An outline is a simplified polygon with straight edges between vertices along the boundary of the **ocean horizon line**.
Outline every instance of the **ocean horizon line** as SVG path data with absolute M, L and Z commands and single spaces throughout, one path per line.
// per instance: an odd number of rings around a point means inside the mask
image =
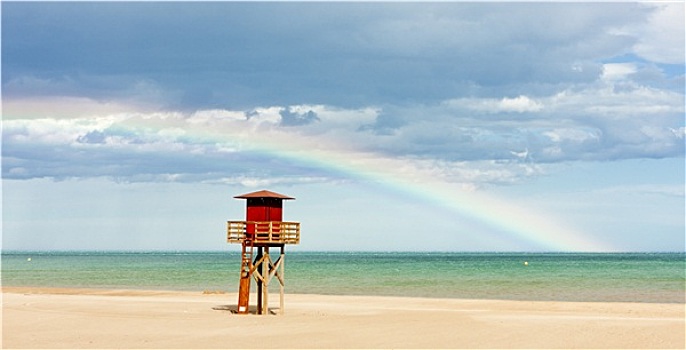
M 387 254 L 392 254 L 396 253 L 401 254 L 467 254 L 686 254 L 686 251 L 553 251 L 529 251 L 503 250 L 483 251 L 461 250 L 353 250 L 291 250 L 286 253 L 333 253 L 337 254 L 354 253 Z M 128 249 L 39 249 L 1 249 L 0 254 L 48 253 L 99 253 L 122 254 L 149 253 L 172 254 L 186 254 L 191 253 L 195 254 L 208 253 L 216 254 L 223 253 L 239 253 L 239 250 L 197 250 L 193 249 L 183 250 L 152 249 L 148 250 Z

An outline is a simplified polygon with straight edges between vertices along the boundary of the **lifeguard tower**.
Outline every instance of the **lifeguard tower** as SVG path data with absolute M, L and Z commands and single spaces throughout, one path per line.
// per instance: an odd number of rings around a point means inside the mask
M 268 314 L 268 287 L 272 278 L 276 276 L 280 286 L 280 314 L 284 313 L 284 270 L 285 244 L 299 244 L 300 238 L 300 224 L 296 222 L 282 222 L 283 200 L 292 200 L 296 198 L 265 190 L 235 196 L 234 198 L 247 200 L 245 221 L 227 221 L 227 239 L 228 243 L 242 244 L 242 257 L 239 288 L 237 313 L 246 315 L 249 311 L 249 302 L 251 281 L 253 277 L 257 285 L 257 314 Z M 279 256 L 274 262 L 270 254 L 270 248 L 280 248 Z

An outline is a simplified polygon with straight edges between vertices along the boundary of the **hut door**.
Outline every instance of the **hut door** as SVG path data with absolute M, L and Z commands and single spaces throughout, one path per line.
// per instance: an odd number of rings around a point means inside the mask
M 267 206 L 267 215 L 266 213 L 267 218 L 266 221 L 282 221 L 282 199 L 270 198 L 270 202 Z

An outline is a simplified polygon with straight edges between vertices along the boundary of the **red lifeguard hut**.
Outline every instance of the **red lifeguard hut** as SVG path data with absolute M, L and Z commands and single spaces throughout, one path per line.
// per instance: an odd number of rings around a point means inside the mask
M 280 286 L 280 313 L 284 313 L 284 270 L 285 244 L 298 244 L 300 239 L 300 224 L 296 222 L 282 222 L 283 208 L 283 200 L 294 200 L 296 198 L 265 190 L 235 196 L 234 198 L 247 200 L 245 221 L 227 221 L 227 243 L 237 243 L 242 245 L 242 257 L 239 288 L 237 313 L 244 314 L 249 313 L 249 301 L 251 281 L 253 277 L 257 285 L 257 314 L 268 314 L 268 287 L 272 278 L 276 276 Z M 272 246 L 280 249 L 279 257 L 274 261 L 269 253 Z

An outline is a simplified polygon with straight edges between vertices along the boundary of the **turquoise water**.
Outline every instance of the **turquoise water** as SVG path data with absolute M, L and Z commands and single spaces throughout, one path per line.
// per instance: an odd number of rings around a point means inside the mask
M 684 253 L 430 253 L 372 253 L 288 252 L 286 259 L 286 293 L 344 294 L 349 295 L 380 295 L 488 299 L 582 301 L 619 301 L 685 303 L 686 262 Z M 206 290 L 236 292 L 238 287 L 240 254 L 234 252 L 150 252 L 146 253 L 108 252 L 2 252 L 2 284 L 6 286 L 74 287 L 93 288 L 150 289 L 200 291 Z

